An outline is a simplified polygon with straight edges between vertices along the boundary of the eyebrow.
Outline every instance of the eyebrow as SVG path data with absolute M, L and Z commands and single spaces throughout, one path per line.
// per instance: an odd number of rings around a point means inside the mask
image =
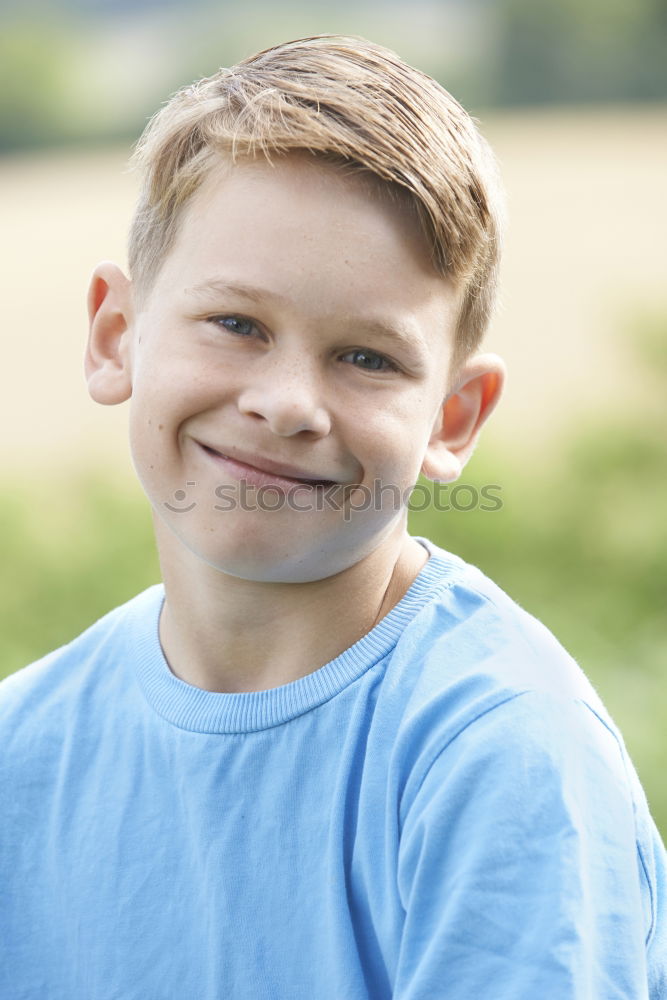
M 221 278 L 213 278 L 186 289 L 186 293 L 202 296 L 212 293 L 236 295 L 256 304 L 271 303 L 282 306 L 290 305 L 289 299 L 277 292 L 241 282 L 231 281 Z M 396 344 L 398 348 L 414 354 L 422 355 L 426 348 L 423 338 L 409 325 L 397 325 L 374 319 L 364 319 L 344 314 L 339 319 L 348 321 L 365 333 L 378 335 Z
M 357 328 L 365 334 L 374 334 L 396 345 L 397 348 L 410 354 L 415 360 L 422 357 L 426 348 L 423 338 L 412 328 L 408 326 L 404 327 L 385 323 L 378 320 L 361 320 L 352 320 Z
M 289 302 L 284 296 L 269 290 L 239 282 L 229 281 L 221 278 L 208 280 L 186 289 L 186 293 L 190 293 L 198 295 L 204 295 L 210 293 L 231 293 L 256 303 L 267 302 L 273 302 L 277 304 L 285 305 Z

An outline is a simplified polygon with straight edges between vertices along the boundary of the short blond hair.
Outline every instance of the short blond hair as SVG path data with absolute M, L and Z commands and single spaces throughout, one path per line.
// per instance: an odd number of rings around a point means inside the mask
M 476 349 L 490 320 L 496 296 L 504 203 L 494 157 L 471 117 L 451 95 L 429 76 L 405 63 L 390 50 L 357 37 L 319 35 L 276 45 L 177 92 L 149 123 L 137 145 L 133 161 L 143 173 L 143 183 L 129 236 L 129 271 L 140 296 L 148 292 L 175 238 L 182 209 L 222 155 L 235 162 L 241 157 L 271 156 L 307 151 L 326 160 L 371 175 L 410 203 L 416 212 L 437 272 L 454 280 L 462 290 L 453 356 L 459 361 Z

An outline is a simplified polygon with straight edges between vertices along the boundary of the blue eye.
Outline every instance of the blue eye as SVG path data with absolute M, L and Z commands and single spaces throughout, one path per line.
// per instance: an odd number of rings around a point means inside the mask
M 384 372 L 397 370 L 396 366 L 384 356 L 373 351 L 362 349 L 355 349 L 343 356 L 342 360 L 347 360 L 353 365 L 366 371 L 375 371 Z
M 256 329 L 255 323 L 251 320 L 241 316 L 232 315 L 228 316 L 217 316 L 211 317 L 211 321 L 220 326 L 241 337 L 247 337 L 252 335 Z

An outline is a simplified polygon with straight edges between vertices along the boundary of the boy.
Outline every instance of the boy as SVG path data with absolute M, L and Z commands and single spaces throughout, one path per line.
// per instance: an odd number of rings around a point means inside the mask
M 476 351 L 492 310 L 502 215 L 493 160 L 469 117 L 440 86 L 381 48 L 358 39 L 325 36 L 279 45 L 178 93 L 149 125 L 137 153 L 145 180 L 130 239 L 130 281 L 114 264 L 101 264 L 92 276 L 86 372 L 92 399 L 108 405 L 131 399 L 130 436 L 136 470 L 152 505 L 164 582 L 112 612 L 72 643 L 3 683 L 1 997 L 75 1000 L 438 998 L 655 998 L 666 995 L 665 855 L 620 737 L 585 678 L 549 633 L 473 567 L 406 532 L 406 501 L 420 471 L 439 481 L 456 480 L 502 390 L 503 363 Z

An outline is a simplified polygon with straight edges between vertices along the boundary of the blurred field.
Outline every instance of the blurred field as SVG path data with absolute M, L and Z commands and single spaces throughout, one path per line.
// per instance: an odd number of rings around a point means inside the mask
M 481 126 L 498 153 L 509 196 L 511 222 L 503 278 L 503 306 L 486 345 L 505 356 L 510 372 L 508 392 L 464 478 L 466 482 L 501 484 L 504 506 L 498 513 L 416 514 L 412 526 L 479 565 L 549 626 L 583 665 L 622 728 L 662 831 L 667 834 L 667 631 L 664 612 L 667 589 L 667 447 L 667 288 L 664 243 L 667 221 L 664 176 L 667 147 L 667 106 L 515 112 L 485 116 Z M 87 278 L 95 263 L 106 256 L 124 262 L 124 241 L 135 192 L 135 179 L 125 172 L 126 148 L 103 151 L 55 153 L 0 160 L 0 188 L 3 366 L 0 512 L 5 555 L 0 590 L 1 676 L 72 637 L 96 617 L 158 578 L 147 507 L 133 478 L 125 438 L 126 412 L 96 406 L 88 399 L 82 375 Z

